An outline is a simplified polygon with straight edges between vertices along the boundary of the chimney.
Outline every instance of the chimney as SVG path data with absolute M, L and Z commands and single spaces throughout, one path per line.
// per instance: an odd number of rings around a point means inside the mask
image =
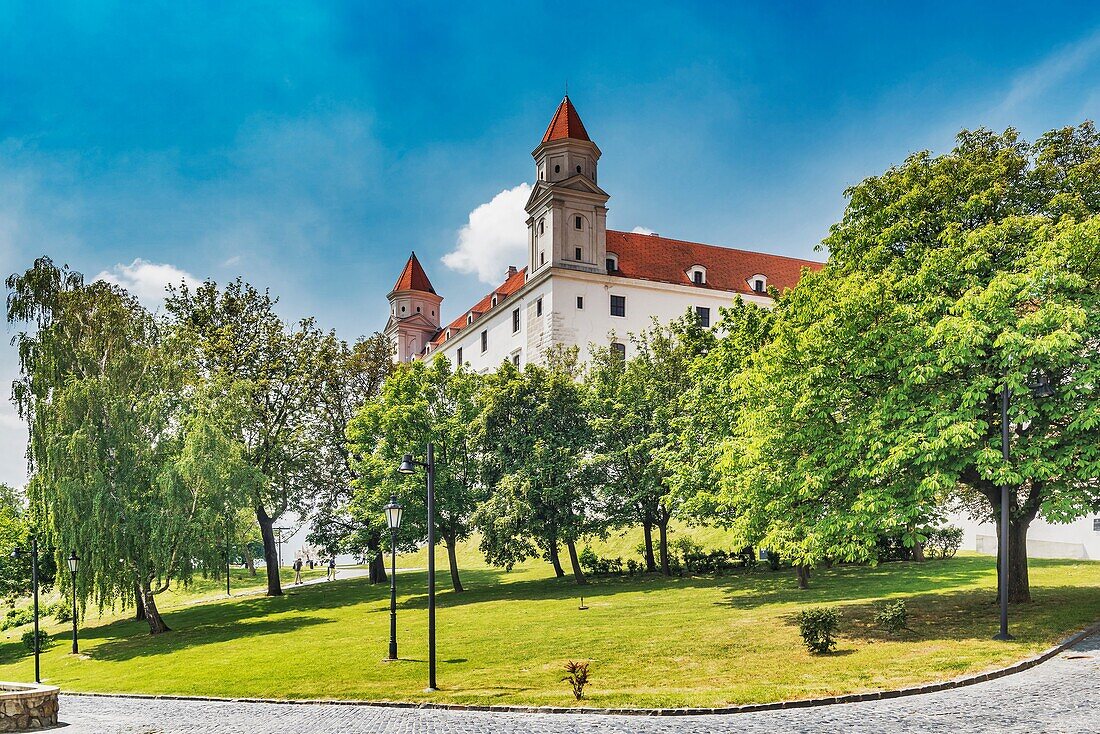
M 507 276 L 510 277 L 518 273 L 517 267 L 513 265 L 510 265 L 507 270 Z

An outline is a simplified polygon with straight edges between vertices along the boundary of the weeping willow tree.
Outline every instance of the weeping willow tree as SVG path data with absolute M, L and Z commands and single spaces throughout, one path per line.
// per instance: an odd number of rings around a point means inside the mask
M 28 325 L 12 339 L 19 351 L 21 375 L 12 388 L 17 407 L 30 428 L 28 497 L 58 561 L 72 549 L 83 558 L 76 591 L 84 604 L 142 603 L 151 634 L 169 630 L 157 608 L 156 597 L 174 582 L 188 583 L 196 571 L 220 568 L 223 556 L 215 529 L 234 500 L 227 489 L 250 481 L 236 449 L 202 399 L 170 334 L 135 300 L 117 287 L 101 282 L 85 283 L 81 274 L 56 266 L 47 258 L 39 258 L 27 272 L 9 277 L 8 322 Z

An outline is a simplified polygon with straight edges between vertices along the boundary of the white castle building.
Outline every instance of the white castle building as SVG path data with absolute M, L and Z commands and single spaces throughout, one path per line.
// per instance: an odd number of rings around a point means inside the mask
M 819 262 L 606 229 L 608 195 L 598 184 L 599 149 L 589 136 L 568 96 L 558 108 L 534 154 L 537 180 L 526 205 L 529 249 L 525 267 L 510 267 L 503 283 L 448 324 L 441 325 L 441 298 L 413 253 L 389 295 L 390 316 L 384 333 L 393 341 L 396 361 L 405 362 L 438 353 L 479 372 L 491 372 L 507 359 L 518 365 L 540 361 L 548 348 L 557 345 L 578 347 L 584 360 L 590 345 L 614 345 L 629 357 L 631 346 L 628 335 L 650 328 L 653 318 L 666 323 L 692 309 L 705 326 L 716 322 L 719 307 L 730 305 L 736 297 L 767 306 L 772 302 L 767 289 L 794 287 L 804 268 L 821 268 Z M 1052 525 L 1036 519 L 1028 535 L 1029 556 L 1100 559 L 1100 517 L 1088 516 L 1068 525 Z M 949 520 L 965 529 L 964 548 L 995 554 L 995 529 L 956 514 Z
M 393 341 L 396 361 L 403 362 L 439 353 L 480 373 L 494 370 L 506 359 L 518 365 L 540 361 L 550 346 L 578 346 L 584 360 L 590 345 L 612 345 L 626 353 L 632 349 L 627 335 L 650 328 L 653 317 L 667 323 L 691 309 L 705 326 L 717 321 L 719 308 L 731 305 L 735 298 L 770 306 L 769 288 L 787 289 L 796 285 L 803 268 L 821 268 L 820 262 L 682 241 L 654 235 L 623 232 L 606 229 L 608 195 L 598 184 L 598 163 L 602 152 L 589 136 L 568 96 L 561 101 L 534 155 L 537 179 L 526 205 L 529 249 L 526 267 L 510 267 L 503 283 L 451 322 L 441 325 L 441 296 L 437 294 L 414 252 L 389 295 L 390 317 L 384 332 Z

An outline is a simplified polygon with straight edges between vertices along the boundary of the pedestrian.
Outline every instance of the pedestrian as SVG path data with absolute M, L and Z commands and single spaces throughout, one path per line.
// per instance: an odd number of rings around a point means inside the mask
M 314 561 L 311 557 L 309 560 L 309 566 L 310 570 L 313 570 L 314 568 Z
M 328 564 L 328 571 L 327 580 L 335 580 L 336 576 L 336 561 L 335 556 L 330 556 Z
M 294 585 L 302 584 L 302 571 L 303 563 L 300 557 L 296 559 L 293 565 L 295 573 Z

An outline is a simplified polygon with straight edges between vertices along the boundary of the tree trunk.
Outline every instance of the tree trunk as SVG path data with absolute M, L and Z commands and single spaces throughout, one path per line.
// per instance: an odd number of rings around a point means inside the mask
M 1026 539 L 1031 519 L 1020 519 L 1010 518 L 1009 525 L 1009 587 L 1008 592 L 1009 602 L 1013 604 L 1032 602 L 1030 593 L 1028 561 L 1026 551 Z M 998 570 L 1002 561 L 1000 557 L 1000 522 L 997 526 L 998 548 Z M 1000 574 L 998 574 L 998 596 L 1000 592 Z
M 556 539 L 551 541 L 549 548 L 549 556 L 557 578 L 564 577 L 565 573 L 561 565 L 558 551 Z
M 807 589 L 808 587 L 810 572 L 810 567 L 803 564 L 797 564 L 795 568 L 796 568 L 799 589 Z
M 445 542 L 447 549 L 449 567 L 453 590 L 458 594 L 464 591 L 460 578 L 456 554 L 456 539 L 452 537 L 446 539 Z
M 651 573 L 656 571 L 656 564 L 653 545 L 652 530 L 653 524 L 651 519 L 647 516 L 643 522 L 644 550 L 644 558 L 646 566 L 646 572 Z
M 135 583 L 135 621 L 146 621 L 146 612 L 141 588 Z
M 159 612 L 155 600 L 155 596 L 150 589 L 142 589 L 143 604 L 151 635 L 155 635 L 170 631 L 170 629 Z
M 388 583 L 388 579 L 385 560 L 385 556 L 380 549 L 375 551 L 368 565 L 368 575 L 369 583 L 373 584 L 382 583 Z
M 257 571 L 255 565 L 255 561 L 252 555 L 248 542 L 244 542 L 242 549 L 245 564 L 251 576 L 257 576 Z
M 659 531 L 659 543 L 662 573 L 667 576 L 671 576 L 668 545 L 667 531 L 668 519 L 663 522 L 658 521 L 657 524 Z
M 587 584 L 586 580 L 580 565 L 575 543 L 571 540 L 567 542 L 567 547 L 569 554 L 570 561 L 575 579 L 577 584 Z
M 267 596 L 278 596 L 283 594 L 281 587 L 278 547 L 273 529 L 274 519 L 270 518 L 262 506 L 257 506 L 256 515 L 263 541 L 267 580 Z
M 926 560 L 924 552 L 924 543 L 918 542 L 914 544 L 912 551 L 912 560 L 918 562 L 922 562 Z

